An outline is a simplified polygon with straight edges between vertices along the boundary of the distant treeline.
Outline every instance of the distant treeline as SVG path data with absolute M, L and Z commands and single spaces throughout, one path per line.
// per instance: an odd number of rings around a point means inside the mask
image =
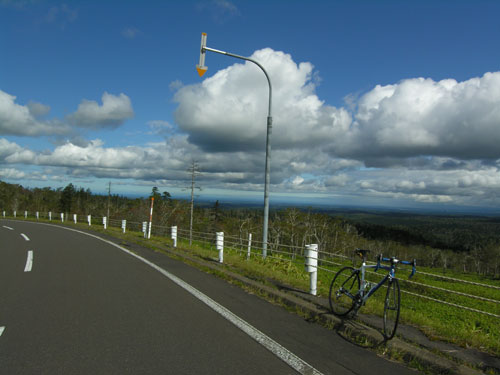
M 356 247 L 373 249 L 373 254 L 382 253 L 388 256 L 394 255 L 404 259 L 417 259 L 420 265 L 464 272 L 470 272 L 495 277 L 500 277 L 500 220 L 496 218 L 470 217 L 449 217 L 390 214 L 363 214 L 349 215 L 327 212 L 320 213 L 310 209 L 284 208 L 270 212 L 268 248 L 272 251 L 284 246 L 296 253 L 308 243 L 318 243 L 321 252 L 334 253 L 350 256 Z M 94 194 L 88 189 L 79 188 L 70 183 L 64 188 L 29 188 L 0 181 L 0 210 L 5 210 L 9 216 L 16 210 L 19 214 L 27 210 L 32 216 L 35 211 L 98 216 L 108 216 L 112 219 L 140 222 L 149 220 L 150 198 L 155 197 L 153 220 L 154 225 L 168 227 L 176 224 L 179 228 L 189 229 L 190 205 L 188 201 L 175 199 L 166 191 L 161 192 L 154 186 L 149 198 L 129 198 L 117 195 L 104 195 Z M 262 209 L 240 207 L 225 208 L 217 201 L 211 204 L 195 205 L 193 225 L 194 231 L 209 233 L 221 231 L 235 237 L 243 245 L 251 232 L 256 246 L 261 237 L 262 225 Z

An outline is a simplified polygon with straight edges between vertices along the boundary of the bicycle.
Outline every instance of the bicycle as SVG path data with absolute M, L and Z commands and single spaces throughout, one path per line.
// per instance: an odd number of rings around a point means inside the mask
M 329 294 L 329 302 L 332 313 L 339 317 L 346 317 L 349 313 L 353 312 L 353 316 L 356 315 L 360 307 L 364 305 L 369 297 L 373 295 L 379 288 L 387 282 L 388 284 L 384 305 L 383 326 L 383 333 L 385 340 L 389 340 L 394 337 L 398 324 L 400 312 L 400 304 L 401 294 L 398 280 L 395 276 L 397 264 L 412 265 L 412 271 L 409 278 L 413 277 L 416 271 L 416 260 L 411 261 L 403 261 L 399 260 L 395 257 L 385 258 L 381 254 L 377 256 L 377 261 L 376 265 L 366 265 L 366 255 L 371 250 L 356 249 L 354 253 L 362 258 L 362 264 L 360 268 L 356 268 L 347 266 L 339 270 L 331 282 Z M 373 268 L 376 273 L 380 268 L 388 271 L 387 275 L 377 284 L 365 280 L 365 270 Z M 381 265 L 381 262 L 389 262 L 390 266 Z

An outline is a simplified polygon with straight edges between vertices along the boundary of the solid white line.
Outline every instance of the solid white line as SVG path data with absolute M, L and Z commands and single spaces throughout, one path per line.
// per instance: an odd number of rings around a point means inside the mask
M 33 252 L 31 249 L 27 254 L 27 260 L 26 265 L 24 271 L 25 272 L 29 272 L 32 270 L 33 260 Z
M 233 313 L 229 310 L 212 299 L 181 279 L 146 259 L 112 242 L 95 235 L 70 228 L 60 227 L 60 228 L 80 233 L 95 238 L 111 245 L 119 249 L 143 262 L 159 272 L 182 288 L 207 305 L 271 352 L 280 359 L 287 363 L 291 367 L 301 374 L 322 375 L 319 371 L 259 330 Z
M 30 239 L 23 233 L 21 233 L 21 235 L 26 241 L 30 241 Z
M 3 228 L 5 228 L 9 230 L 15 230 L 12 228 L 7 226 L 3 226 Z
M 1 326 L 3 327 L 0 327 L 0 335 L 1 337 L 5 329 L 5 326 Z

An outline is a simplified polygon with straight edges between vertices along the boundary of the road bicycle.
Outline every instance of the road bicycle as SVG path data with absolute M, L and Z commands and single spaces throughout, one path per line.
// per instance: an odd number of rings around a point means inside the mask
M 359 308 L 365 304 L 368 298 L 372 296 L 380 287 L 387 283 L 387 288 L 384 305 L 383 324 L 383 333 L 385 340 L 389 340 L 394 337 L 398 324 L 400 312 L 400 304 L 401 294 L 398 280 L 395 276 L 397 264 L 412 265 L 412 271 L 409 278 L 413 277 L 416 271 L 416 260 L 411 261 L 405 261 L 399 260 L 395 257 L 385 258 L 381 254 L 377 256 L 377 263 L 374 265 L 366 265 L 366 257 L 370 250 L 356 249 L 354 253 L 362 258 L 362 266 L 358 268 L 347 266 L 339 270 L 331 282 L 329 293 L 329 301 L 331 310 L 333 314 L 339 317 L 346 317 L 352 312 L 353 316 L 357 314 Z M 377 284 L 365 280 L 365 274 L 367 269 L 372 269 L 376 272 L 380 269 L 388 271 L 387 275 Z M 388 266 L 381 264 L 381 262 L 389 262 Z

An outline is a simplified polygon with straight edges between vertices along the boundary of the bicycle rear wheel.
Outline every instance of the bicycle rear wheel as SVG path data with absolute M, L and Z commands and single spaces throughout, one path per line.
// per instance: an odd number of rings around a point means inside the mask
M 384 307 L 384 315 L 383 319 L 384 327 L 384 331 L 383 333 L 386 340 L 390 340 L 394 337 L 398 324 L 400 312 L 400 290 L 399 283 L 397 279 L 392 279 L 389 283 L 386 295 Z
M 329 297 L 329 302 L 332 313 L 337 316 L 341 317 L 345 316 L 351 312 L 355 305 L 354 296 L 359 292 L 360 282 L 359 271 L 354 269 L 353 267 L 345 267 L 339 270 L 333 279 L 330 286 Z

